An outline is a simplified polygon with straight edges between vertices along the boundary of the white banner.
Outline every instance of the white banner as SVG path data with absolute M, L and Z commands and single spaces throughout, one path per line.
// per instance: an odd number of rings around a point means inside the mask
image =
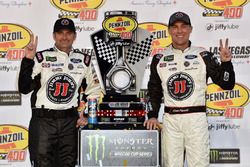
M 177 11 L 182 11 L 189 14 L 193 28 L 191 36 L 191 40 L 194 45 L 202 46 L 219 56 L 219 39 L 224 39 L 229 38 L 229 43 L 233 57 L 233 62 L 236 75 L 236 85 L 233 91 L 222 91 L 212 84 L 208 86 L 207 100 L 211 150 L 211 155 L 210 159 L 212 167 L 249 167 L 250 147 L 249 143 L 250 137 L 250 108 L 249 104 L 250 86 L 249 68 L 250 62 L 250 24 L 249 20 L 250 12 L 250 7 L 249 0 L 215 0 L 211 1 L 201 0 L 103 0 L 87 0 L 83 1 L 59 0 L 0 0 L 0 79 L 1 77 L 0 87 L 0 166 L 21 167 L 26 167 L 30 166 L 28 149 L 28 126 L 31 115 L 30 102 L 30 95 L 19 95 L 17 88 L 17 77 L 21 59 L 24 55 L 24 47 L 29 43 L 31 34 L 38 35 L 38 51 L 52 47 L 54 43 L 52 35 L 54 22 L 60 17 L 68 17 L 74 20 L 77 30 L 77 39 L 74 44 L 74 48 L 78 48 L 83 51 L 91 54 L 93 53 L 90 35 L 97 31 L 102 29 L 102 23 L 105 11 L 123 10 L 136 11 L 139 26 L 155 34 L 156 38 L 153 44 L 153 53 L 157 53 L 172 42 L 167 34 L 167 24 L 170 15 Z M 150 62 L 148 62 L 142 86 L 142 90 L 146 91 L 149 72 L 149 66 Z M 159 116 L 160 121 L 163 113 L 162 109 Z M 7 138 L 12 135 L 11 139 Z

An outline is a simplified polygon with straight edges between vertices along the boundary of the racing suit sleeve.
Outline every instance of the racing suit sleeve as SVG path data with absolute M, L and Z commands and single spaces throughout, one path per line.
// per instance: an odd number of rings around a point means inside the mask
M 157 71 L 157 65 L 159 62 L 161 55 L 158 54 L 153 57 L 150 68 L 150 75 L 148 85 L 148 100 L 149 106 L 148 119 L 153 118 L 151 117 L 158 118 L 158 114 L 160 107 L 163 95 L 162 89 L 161 80 Z
M 35 70 L 36 66 L 37 66 L 35 62 L 37 60 L 32 60 L 25 57 L 24 57 L 21 62 L 21 65 L 19 73 L 18 84 L 18 88 L 19 92 L 23 93 L 24 94 L 28 94 L 40 85 L 36 85 L 41 82 L 36 82 L 38 81 L 40 76 L 38 75 L 39 71 Z
M 219 63 L 217 58 L 213 55 L 213 53 L 206 51 L 205 56 L 203 56 L 203 59 L 206 65 L 207 77 L 211 77 L 211 78 L 213 82 L 214 83 L 218 85 L 223 89 L 226 90 L 230 90 L 234 88 L 235 82 L 235 74 L 232 63 L 231 61 Z
M 103 92 L 101 87 L 96 73 L 94 69 L 93 64 L 89 65 L 88 69 L 87 69 L 85 77 L 86 81 L 86 82 L 81 83 L 84 84 L 84 85 L 81 86 L 84 86 L 85 85 L 86 89 L 85 90 L 85 94 L 87 95 L 87 99 L 92 98 L 97 98 L 97 100 L 100 96 L 102 92 Z

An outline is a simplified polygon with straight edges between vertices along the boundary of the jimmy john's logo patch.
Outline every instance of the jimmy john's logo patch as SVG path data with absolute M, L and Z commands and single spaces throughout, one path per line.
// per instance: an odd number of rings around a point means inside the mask
M 182 73 L 176 73 L 170 76 L 166 84 L 167 84 L 168 92 L 170 96 L 171 97 L 175 100 L 180 101 L 184 100 L 191 96 L 193 92 L 195 87 L 194 82 L 191 76 L 186 73 L 180 72 Z
M 72 77 L 68 75 L 64 74 L 57 74 L 53 76 L 48 80 L 47 91 L 47 98 L 52 102 L 58 104 L 63 103 L 67 103 L 71 101 L 73 97 L 77 87 L 76 83 Z

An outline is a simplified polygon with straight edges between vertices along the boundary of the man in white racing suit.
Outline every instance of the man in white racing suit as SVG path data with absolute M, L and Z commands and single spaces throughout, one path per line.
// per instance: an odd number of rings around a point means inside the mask
M 71 19 L 63 18 L 57 20 L 54 25 L 53 37 L 56 45 L 52 48 L 42 51 L 36 52 L 37 48 L 38 38 L 31 35 L 31 42 L 25 49 L 25 56 L 22 61 L 19 76 L 18 84 L 20 92 L 26 94 L 32 92 L 31 98 L 32 116 L 29 126 L 29 148 L 31 164 L 35 167 L 74 167 L 76 163 L 77 153 L 77 127 L 80 125 L 87 125 L 87 118 L 84 118 L 81 112 L 80 119 L 77 110 L 79 99 L 80 86 L 84 86 L 87 98 L 99 98 L 101 92 L 101 88 L 96 74 L 94 73 L 93 66 L 91 66 L 91 57 L 82 53 L 78 49 L 73 49 L 72 45 L 76 38 L 76 31 L 74 23 Z
M 192 31 L 192 28 L 189 16 L 182 12 L 176 12 L 169 18 L 169 33 L 172 38 L 172 45 L 168 47 L 161 53 L 154 56 L 150 68 L 151 72 L 148 87 L 149 105 L 151 109 L 148 114 L 148 119 L 143 124 L 149 129 L 155 129 L 159 124 L 157 119 L 162 97 L 164 97 L 164 110 L 161 147 L 162 148 L 163 164 L 164 167 L 183 167 L 184 150 L 186 150 L 186 155 L 188 167 L 205 167 L 209 166 L 209 136 L 208 125 L 206 116 L 205 95 L 209 76 L 214 83 L 227 90 L 233 89 L 235 82 L 235 75 L 231 61 L 231 54 L 228 47 L 228 39 L 224 48 L 220 39 L 220 57 L 221 63 L 219 63 L 216 57 L 212 53 L 205 50 L 204 48 L 192 46 L 189 37 Z

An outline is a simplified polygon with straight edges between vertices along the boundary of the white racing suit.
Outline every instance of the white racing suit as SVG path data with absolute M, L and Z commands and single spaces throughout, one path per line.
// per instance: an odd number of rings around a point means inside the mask
M 161 102 L 162 97 L 164 97 L 165 113 L 163 117 L 162 142 L 163 167 L 183 167 L 184 151 L 185 149 L 187 161 L 189 167 L 205 167 L 209 166 L 209 138 L 208 125 L 206 115 L 205 98 L 205 94 L 207 86 L 207 81 L 208 77 L 211 77 L 212 81 L 224 89 L 233 89 L 235 81 L 235 76 L 232 64 L 231 62 L 224 62 L 220 64 L 215 56 L 203 48 L 191 46 L 191 41 L 190 46 L 183 52 L 170 46 L 163 52 L 154 56 L 150 68 L 151 72 L 148 84 L 148 88 L 149 102 L 151 110 L 148 114 L 148 118 L 157 118 Z
M 99 82 L 91 64 L 91 57 L 82 53 L 78 50 L 72 50 L 69 55 L 67 53 L 60 51 L 56 47 L 39 52 L 37 52 L 34 60 L 23 58 L 20 71 L 18 84 L 20 92 L 26 94 L 33 91 L 31 97 L 32 116 L 29 127 L 29 145 L 30 157 L 32 165 L 36 167 L 53 167 L 57 166 L 74 167 L 76 163 L 77 147 L 77 132 L 76 123 L 79 116 L 76 109 L 78 105 L 80 88 L 81 86 L 85 87 L 85 94 L 90 98 L 98 98 L 101 92 L 101 88 Z

